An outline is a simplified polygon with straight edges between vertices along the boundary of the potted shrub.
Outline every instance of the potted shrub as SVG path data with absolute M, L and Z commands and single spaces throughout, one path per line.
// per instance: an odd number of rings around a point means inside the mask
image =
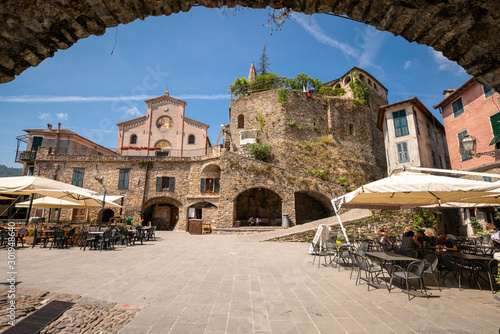
M 28 232 L 25 238 L 25 243 L 28 244 L 32 244 L 34 240 L 35 232 L 34 230 Z

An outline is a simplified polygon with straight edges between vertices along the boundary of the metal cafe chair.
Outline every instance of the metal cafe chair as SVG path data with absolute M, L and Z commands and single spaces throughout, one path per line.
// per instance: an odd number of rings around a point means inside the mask
M 394 265 L 392 275 L 389 284 L 389 293 L 392 289 L 392 283 L 394 277 L 398 277 L 405 280 L 406 286 L 406 290 L 408 295 L 408 299 L 411 300 L 410 295 L 410 285 L 411 287 L 410 280 L 413 279 L 417 279 L 420 285 L 420 291 L 425 290 L 425 294 L 428 299 L 430 295 L 427 292 L 427 290 L 423 282 L 422 275 L 424 271 L 426 263 L 422 260 L 417 260 L 409 264 L 407 271 L 398 265 Z

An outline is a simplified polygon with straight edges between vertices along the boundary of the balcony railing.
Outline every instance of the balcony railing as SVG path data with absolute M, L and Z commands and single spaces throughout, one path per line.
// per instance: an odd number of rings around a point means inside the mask
M 36 159 L 37 152 L 35 151 L 18 151 L 20 152 L 16 152 L 16 160 L 14 161 L 18 162 L 31 161 Z

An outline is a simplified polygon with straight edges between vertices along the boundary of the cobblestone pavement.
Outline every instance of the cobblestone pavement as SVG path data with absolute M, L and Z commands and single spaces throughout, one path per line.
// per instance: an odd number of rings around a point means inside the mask
M 378 289 L 367 290 L 366 284 L 355 285 L 355 280 L 349 278 L 351 270 L 312 265 L 312 257 L 308 253 L 308 244 L 298 243 L 256 242 L 242 241 L 237 236 L 219 235 L 192 235 L 182 232 L 166 232 L 158 231 L 158 241 L 127 247 L 122 246 L 113 251 L 81 251 L 77 248 L 67 249 L 20 248 L 16 254 L 19 288 L 49 291 L 53 294 L 68 294 L 111 303 L 118 309 L 125 307 L 141 311 L 118 333 L 122 334 L 135 333 L 311 333 L 498 333 L 500 326 L 500 301 L 494 299 L 485 284 L 483 290 L 466 288 L 460 292 L 454 282 L 447 281 L 441 292 L 434 286 L 431 276 L 426 282 L 433 295 L 428 299 L 418 295 L 411 302 L 399 287 L 389 293 L 382 282 Z M 78 311 L 100 317 L 92 310 L 74 308 Z M 0 262 L 0 272 L 7 272 L 6 259 Z M 79 317 L 85 324 L 89 318 L 88 314 Z M 99 329 L 95 328 L 85 333 L 98 333 Z M 7 253 L 0 249 L 0 256 Z
M 80 296 L 42 291 L 37 289 L 17 287 L 16 296 L 16 310 L 15 314 L 17 323 L 44 306 L 52 300 L 58 300 L 76 303 L 55 321 L 41 331 L 41 334 L 45 334 L 60 333 L 64 334 L 81 333 L 96 333 L 109 334 L 118 333 L 139 311 L 139 309 L 121 308 L 114 303 L 88 298 L 81 298 Z M 10 300 L 7 291 L 0 291 L 0 333 L 9 328 L 8 308 Z

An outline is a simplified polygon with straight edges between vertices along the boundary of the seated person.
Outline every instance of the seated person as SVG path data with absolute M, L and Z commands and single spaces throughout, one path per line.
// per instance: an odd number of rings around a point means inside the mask
M 250 226 L 254 225 L 255 222 L 254 217 L 250 217 L 248 220 L 248 222 L 249 226 Z
M 433 228 L 426 228 L 425 231 L 426 237 L 427 235 L 429 245 L 432 246 L 436 246 L 438 242 L 437 234 L 435 229 Z
M 439 244 L 437 247 L 441 249 L 444 249 L 452 251 L 458 251 L 458 249 L 456 241 L 445 236 L 444 235 L 440 235 L 438 238 L 438 242 Z
M 419 247 L 420 244 L 418 243 L 417 238 L 413 235 L 414 236 L 409 236 L 403 237 L 403 239 L 400 248 L 401 254 L 406 255 L 411 251 L 416 251 Z
M 418 248 L 423 248 L 423 247 L 425 243 L 429 244 L 429 239 L 425 233 L 426 232 L 422 229 L 423 230 L 419 230 L 414 237 L 416 239 L 415 241 Z
M 403 238 L 406 237 L 412 237 L 414 236 L 414 232 L 413 231 L 412 232 L 410 227 L 407 227 L 404 229 Z
M 384 250 L 384 251 L 389 252 L 394 252 L 394 248 L 392 243 L 389 239 L 388 237 L 388 233 L 383 229 L 379 229 L 378 233 L 379 237 L 378 241 L 381 243 Z

